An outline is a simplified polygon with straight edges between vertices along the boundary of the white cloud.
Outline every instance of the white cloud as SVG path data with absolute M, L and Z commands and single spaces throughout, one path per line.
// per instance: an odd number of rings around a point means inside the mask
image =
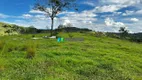
M 89 26 L 88 24 L 91 22 L 92 23 L 98 20 L 94 17 L 98 16 L 94 13 L 93 12 L 92 10 L 88 11 L 90 10 L 86 11 L 83 11 L 79 13 L 77 12 L 64 12 L 65 14 L 64 15 L 66 16 L 59 18 L 62 20 L 68 20 L 76 27 L 81 27 L 86 25 L 83 24 L 87 24 Z M 86 26 L 86 27 L 87 27 L 88 26 Z
M 137 22 L 132 24 L 128 23 L 127 26 L 128 26 L 128 30 L 135 33 L 138 32 L 142 32 L 142 26 L 141 28 L 142 22 L 140 21 Z
M 141 10 L 139 10 L 135 13 L 138 14 L 142 14 L 142 8 Z
M 111 18 L 106 18 L 105 21 L 106 26 L 113 27 L 119 27 L 117 28 L 122 27 L 126 27 L 126 25 L 124 23 L 120 22 L 116 22 Z
M 126 12 L 121 15 L 126 16 L 128 16 L 134 14 L 134 11 L 130 11 L 126 10 Z
M 44 15 L 35 15 L 34 18 L 41 20 L 48 20 L 50 18 L 48 18 Z
M 138 22 L 140 20 L 136 18 L 131 18 L 130 20 L 134 22 Z
M 0 13 L 0 18 L 8 18 L 10 16 Z
M 109 12 L 114 12 L 124 7 L 125 7 L 127 6 L 117 5 L 107 5 L 103 6 L 99 6 L 95 8 L 94 12 L 100 12 L 98 13 Z
M 91 1 L 86 1 L 81 4 L 83 4 L 88 5 L 94 7 L 95 5 L 95 3 Z
M 40 14 L 44 14 L 46 13 L 38 10 L 30 10 L 29 13 Z
M 22 18 L 28 19 L 34 17 L 32 15 L 28 14 L 24 14 L 23 13 Z
M 101 0 L 102 3 L 107 4 L 115 4 L 128 5 L 128 6 L 133 5 L 140 4 L 142 0 Z
M 91 27 L 95 27 L 96 26 L 95 22 L 97 21 L 96 15 L 97 16 L 94 12 L 93 10 L 84 10 L 86 11 L 78 12 L 66 12 L 68 11 L 60 13 L 59 15 L 63 15 L 65 16 L 61 17 L 58 19 L 60 24 L 70 23 L 69 22 L 75 27 L 84 28 L 95 29 Z
M 68 19 L 64 20 L 64 21 L 63 25 L 67 25 L 67 24 L 71 23 L 70 20 L 66 20 Z
M 135 15 L 141 15 L 142 13 L 142 9 L 137 11 L 132 11 L 126 10 L 126 12 L 122 14 L 122 16 L 126 16 Z
M 100 12 L 114 12 L 125 7 L 132 6 L 134 6 L 138 8 L 141 8 L 142 2 L 142 0 L 100 0 L 100 2 L 102 6 L 103 7 L 98 7 Z M 125 16 L 129 15 L 129 12 L 127 12 L 122 15 Z M 128 13 L 128 14 L 127 15 L 127 13 Z

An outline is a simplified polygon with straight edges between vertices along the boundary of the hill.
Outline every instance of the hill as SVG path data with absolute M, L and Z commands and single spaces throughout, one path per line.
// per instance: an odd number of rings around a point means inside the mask
M 26 27 L 20 26 L 13 24 L 9 24 L 1 22 L 0 23 L 0 36 L 8 35 L 12 35 L 25 34 L 37 33 L 38 29 L 37 29 L 33 26 Z
M 36 39 L 32 40 L 32 35 L 5 36 L 1 36 L 0 39 L 0 79 L 3 80 L 56 80 L 141 80 L 142 78 L 142 44 L 138 43 L 131 42 L 124 40 L 117 39 L 104 36 L 99 36 L 93 33 L 71 33 L 73 36 L 73 38 L 82 38 L 85 40 L 83 41 L 67 41 L 66 38 L 69 38 L 68 34 L 62 32 L 57 35 L 65 38 L 65 42 L 58 43 L 56 39 L 45 39 L 41 37 L 46 35 L 48 34 L 35 34 Z
M 13 24 L 9 24 L 1 22 L 0 23 L 0 34 L 1 36 L 6 35 L 15 35 L 19 34 L 17 30 L 15 29 L 19 27 L 20 28 L 22 26 L 18 26 Z

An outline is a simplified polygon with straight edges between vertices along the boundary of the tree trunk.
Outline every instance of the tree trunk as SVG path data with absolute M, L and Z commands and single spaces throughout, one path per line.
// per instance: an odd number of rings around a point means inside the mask
M 51 18 L 51 35 L 49 36 L 53 36 L 53 30 L 54 22 L 54 18 Z

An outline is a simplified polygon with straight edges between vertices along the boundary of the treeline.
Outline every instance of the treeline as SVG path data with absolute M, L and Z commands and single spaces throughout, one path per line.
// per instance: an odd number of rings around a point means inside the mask
M 129 33 L 125 35 L 121 33 L 117 33 L 110 32 L 106 33 L 107 35 L 107 36 L 120 39 L 123 39 L 135 42 L 141 43 L 142 41 L 142 33 Z
M 57 32 L 62 32 L 60 31 L 65 32 L 84 32 L 93 31 L 91 30 L 86 28 L 82 28 L 72 27 L 65 27 L 63 28 L 58 28 L 54 30 Z
M 17 32 L 19 34 L 30 34 L 45 33 L 49 33 L 50 31 L 50 29 L 38 29 L 33 26 L 26 27 L 20 26 L 13 24 L 0 23 L 3 25 L 0 25 L 0 27 L 4 28 L 4 30 L 5 28 L 4 33 L 10 34 L 9 35 L 13 33 L 13 32 Z M 61 28 L 59 27 L 54 30 L 53 31 L 54 35 L 56 35 L 60 32 L 83 32 L 92 31 L 86 28 L 82 28 L 70 27 L 63 27 Z

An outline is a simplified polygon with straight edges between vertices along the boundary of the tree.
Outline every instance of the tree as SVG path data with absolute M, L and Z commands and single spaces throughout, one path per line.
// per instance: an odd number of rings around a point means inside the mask
M 60 29 L 64 28 L 64 25 L 60 24 L 58 27 L 58 29 Z
M 16 33 L 20 33 L 21 30 L 19 26 L 17 25 L 13 25 L 12 28 L 12 30 L 18 32 Z
M 54 22 L 54 18 L 58 16 L 56 15 L 59 14 L 61 12 L 71 8 L 72 8 L 73 6 L 76 11 L 78 9 L 75 9 L 76 8 L 75 3 L 76 0 L 37 0 L 37 2 L 34 8 L 36 10 L 42 11 L 42 12 L 46 13 L 47 16 L 50 17 L 51 21 L 51 36 L 53 36 L 53 32 Z
M 37 29 L 33 26 L 29 26 L 27 29 L 27 33 L 33 33 L 31 34 L 36 33 Z
M 129 33 L 128 34 L 129 31 L 125 29 L 127 28 L 123 27 L 120 27 L 119 33 L 120 32 L 121 33 L 120 37 L 122 38 L 126 38 L 127 37 Z

